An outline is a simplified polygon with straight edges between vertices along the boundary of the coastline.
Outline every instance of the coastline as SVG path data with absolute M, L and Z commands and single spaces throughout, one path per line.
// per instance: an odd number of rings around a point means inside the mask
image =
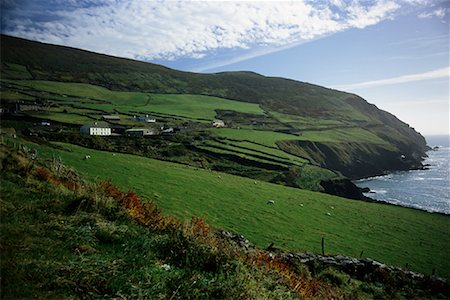
M 439 147 L 433 146 L 426 152 L 430 155 L 423 160 L 425 162 L 421 168 L 413 168 L 407 171 L 395 171 L 377 175 L 351 180 L 363 193 L 365 197 L 364 201 L 400 206 L 410 208 L 427 212 L 450 216 L 450 210 L 448 210 L 448 195 L 445 189 L 441 189 L 446 186 L 440 182 L 445 181 L 448 174 L 445 170 L 448 165 L 450 158 L 447 158 L 447 153 L 450 153 L 450 147 Z M 378 188 L 378 195 L 382 195 L 379 199 L 374 197 Z M 432 155 L 436 151 L 440 151 L 439 155 Z M 418 193 L 413 192 L 415 188 Z M 433 190 L 438 192 L 433 194 Z M 424 197 L 421 198 L 420 192 Z M 392 201 L 386 200 L 391 199 Z M 448 138 L 448 136 L 443 137 Z

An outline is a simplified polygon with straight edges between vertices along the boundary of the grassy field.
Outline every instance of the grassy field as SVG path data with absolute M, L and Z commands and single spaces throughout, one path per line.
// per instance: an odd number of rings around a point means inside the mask
M 46 81 L 17 81 L 14 83 L 41 91 L 54 93 L 63 95 L 67 95 L 67 100 L 71 101 L 71 96 L 83 97 L 98 100 L 108 101 L 110 104 L 81 104 L 80 106 L 108 111 L 112 111 L 115 109 L 122 112 L 131 112 L 135 111 L 144 112 L 153 112 L 173 115 L 191 118 L 200 118 L 212 120 L 216 114 L 215 109 L 229 110 L 233 110 L 246 113 L 263 114 L 263 110 L 256 104 L 236 101 L 214 97 L 199 95 L 179 94 L 155 94 L 135 92 L 123 92 L 111 91 L 105 88 L 88 84 L 76 83 L 69 83 Z
M 280 121 L 287 124 L 291 125 L 296 128 L 302 129 L 305 128 L 309 128 L 312 126 L 319 128 L 326 128 L 332 126 L 336 126 L 345 125 L 345 122 L 339 120 L 331 119 L 321 119 L 303 116 L 290 115 L 277 112 L 271 112 L 271 115 Z
M 106 113 L 119 112 L 133 114 L 147 114 L 158 113 L 169 117 L 186 118 L 202 122 L 214 119 L 216 115 L 216 110 L 229 110 L 260 115 L 265 114 L 258 104 L 242 102 L 201 95 L 177 94 L 156 94 L 136 92 L 126 92 L 112 91 L 102 87 L 81 83 L 70 83 L 47 81 L 26 80 L 18 81 L 7 80 L 4 82 L 46 93 L 51 93 L 58 96 L 59 109 L 69 104 L 77 103 L 78 108 L 66 106 L 68 112 L 78 112 L 83 109 L 85 114 L 98 116 L 98 109 Z M 271 131 L 243 129 L 238 130 L 230 128 L 214 129 L 214 132 L 221 136 L 232 139 L 247 140 L 276 148 L 276 142 L 283 140 L 303 140 L 317 142 L 355 142 L 381 145 L 386 148 L 393 149 L 393 146 L 378 136 L 363 128 L 354 127 L 352 128 L 339 128 L 323 130 L 304 130 L 299 136 Z M 320 129 L 346 125 L 342 121 L 317 118 L 294 116 L 272 112 L 274 117 L 284 122 L 292 124 L 299 129 L 304 127 Z M 72 115 L 67 117 L 68 123 L 82 124 L 89 121 L 85 116 Z M 44 118 L 57 121 L 63 121 L 66 115 L 53 113 L 41 113 Z M 124 119 L 121 123 L 125 125 L 134 125 Z M 74 97 L 85 100 L 78 102 L 74 101 Z M 15 93 L 8 92 L 8 94 L 15 95 Z
M 239 142 L 236 142 L 237 145 L 231 142 L 227 143 L 222 143 L 215 141 L 208 141 L 206 146 L 211 146 L 215 147 L 224 148 L 232 153 L 241 153 L 251 155 L 261 156 L 265 158 L 271 159 L 275 159 L 280 161 L 284 161 L 285 163 L 301 165 L 307 162 L 307 161 L 292 155 L 287 154 L 285 155 L 277 155 L 276 149 L 269 148 L 265 147 L 265 151 L 261 150 L 257 150 L 254 146 L 258 146 L 260 145 L 251 144 L 244 148 L 239 146 Z M 284 153 L 283 151 L 279 150 L 279 152 Z M 274 151 L 268 151 L 269 149 Z
M 411 269 L 429 274 L 435 268 L 438 275 L 450 277 L 450 265 L 447 251 L 450 247 L 450 237 L 447 232 L 450 225 L 450 217 L 406 208 L 349 200 L 328 195 L 291 188 L 244 178 L 136 156 L 96 151 L 65 144 L 60 144 L 65 150 L 60 150 L 34 145 L 38 149 L 41 156 L 52 157 L 61 157 L 64 163 L 72 166 L 88 178 L 95 180 L 109 178 L 119 186 L 136 190 L 140 195 L 154 199 L 166 213 L 185 219 L 195 216 L 203 217 L 211 224 L 217 227 L 242 233 L 254 243 L 263 247 L 273 242 L 276 246 L 295 251 L 306 251 L 321 252 L 321 237 L 325 238 L 325 252 L 330 253 L 357 256 L 363 251 L 363 255 L 390 264 L 401 266 L 408 264 Z M 86 155 L 91 155 L 92 159 L 85 161 L 81 159 Z M 267 200 L 274 200 L 276 205 L 266 205 Z
M 279 149 L 277 149 L 260 145 L 245 141 L 238 142 L 234 141 L 226 141 L 231 145 L 248 148 L 252 149 L 255 151 L 261 151 L 268 154 L 276 156 L 285 158 L 295 162 L 296 163 L 301 164 L 307 162 L 306 160 L 301 158 L 297 156 L 292 155 Z
M 46 119 L 51 121 L 55 121 L 64 123 L 81 125 L 94 123 L 96 120 L 87 116 L 83 115 L 69 113 L 47 112 L 42 112 L 38 113 L 29 113 L 30 116 L 37 117 L 42 119 Z M 100 116 L 97 118 L 100 119 Z
M 121 190 L 108 182 L 94 183 L 83 179 L 69 167 L 56 160 L 33 159 L 23 150 L 16 150 L 0 141 L 0 155 L 2 166 L 0 192 L 2 196 L 0 215 L 0 234 L 2 249 L 0 253 L 0 274 L 2 279 L 0 293 L 1 299 L 93 299 L 127 298 L 148 299 L 362 299 L 395 299 L 448 298 L 448 285 L 433 278 L 426 277 L 416 280 L 406 273 L 388 271 L 380 274 L 381 268 L 364 270 L 362 274 L 319 263 L 309 264 L 281 259 L 269 251 L 252 247 L 248 250 L 236 244 L 225 234 L 211 227 L 202 219 L 196 218 L 183 222 L 163 214 L 154 203 L 147 203 L 132 191 Z M 366 260 L 360 260 L 365 264 L 372 264 Z
M 31 162 L 22 152 L 10 151 L 0 142 L 0 157 L 3 165 L 0 190 L 2 196 L 0 215 L 0 234 L 2 249 L 0 253 L 1 299 L 109 299 L 113 298 L 152 299 L 296 299 L 308 290 L 308 283 L 313 284 L 321 279 L 321 290 L 316 289 L 315 296 L 331 294 L 367 294 L 357 285 L 349 292 L 337 287 L 333 287 L 320 277 L 311 278 L 306 270 L 302 278 L 303 286 L 299 288 L 282 279 L 285 274 L 276 270 L 267 273 L 263 258 L 239 256 L 240 250 L 219 237 L 201 220 L 194 219 L 190 222 L 182 222 L 161 215 L 155 205 L 143 206 L 141 200 L 132 193 L 123 193 L 113 186 L 87 183 L 64 166 L 57 163 L 59 172 L 51 162 L 38 161 L 30 168 L 22 169 Z M 325 277 L 329 271 L 325 270 L 321 273 Z M 74 191 L 74 185 L 82 187 Z
M 218 135 L 231 139 L 251 141 L 271 147 L 276 147 L 276 142 L 284 140 L 299 140 L 317 142 L 357 142 L 383 145 L 387 147 L 392 147 L 392 146 L 375 135 L 361 128 L 351 128 L 316 131 L 304 131 L 300 136 L 270 131 L 263 131 L 243 129 L 221 128 L 215 128 L 210 130 Z

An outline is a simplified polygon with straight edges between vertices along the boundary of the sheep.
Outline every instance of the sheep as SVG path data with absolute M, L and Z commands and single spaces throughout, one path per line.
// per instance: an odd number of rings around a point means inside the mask
M 90 155 L 86 155 L 83 159 L 83 160 L 87 160 L 91 158 L 91 156 Z
M 276 202 L 273 200 L 268 200 L 266 204 L 270 204 L 272 205 Z

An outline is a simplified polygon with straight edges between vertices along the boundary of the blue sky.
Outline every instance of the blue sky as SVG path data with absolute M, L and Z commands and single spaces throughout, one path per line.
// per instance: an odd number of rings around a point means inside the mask
M 108 54 L 153 62 L 182 70 L 208 73 L 237 70 L 248 70 L 271 76 L 286 77 L 355 93 L 381 108 L 394 114 L 423 134 L 449 134 L 449 27 L 450 1 L 428 0 L 389 0 L 355 1 L 351 0 L 258 2 L 210 1 L 178 1 L 64 0 L 1 0 L 2 11 L 1 27 L 2 33 L 46 42 L 70 46 Z

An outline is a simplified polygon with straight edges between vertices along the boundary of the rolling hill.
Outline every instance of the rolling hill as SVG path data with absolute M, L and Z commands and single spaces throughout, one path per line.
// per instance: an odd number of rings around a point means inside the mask
M 295 155 L 303 154 L 323 167 L 335 170 L 346 176 L 354 178 L 379 174 L 385 171 L 421 167 L 420 162 L 426 148 L 425 139 L 412 128 L 389 113 L 381 110 L 356 95 L 330 89 L 307 83 L 281 78 L 266 77 L 252 72 L 231 72 L 211 74 L 198 74 L 174 70 L 158 65 L 99 54 L 72 48 L 46 44 L 3 35 L 1 39 L 1 79 L 19 80 L 32 80 L 85 83 L 106 88 L 112 91 L 149 93 L 170 95 L 179 94 L 204 95 L 256 104 L 265 112 L 265 117 L 278 124 L 269 128 L 255 128 L 265 130 L 284 130 L 288 132 L 301 133 L 307 131 L 316 131 L 341 129 L 358 128 L 387 142 L 388 146 L 360 140 L 359 136 L 350 136 L 346 141 L 309 141 L 312 143 L 284 142 L 277 146 L 283 150 Z M 215 111 L 220 116 L 219 108 Z

